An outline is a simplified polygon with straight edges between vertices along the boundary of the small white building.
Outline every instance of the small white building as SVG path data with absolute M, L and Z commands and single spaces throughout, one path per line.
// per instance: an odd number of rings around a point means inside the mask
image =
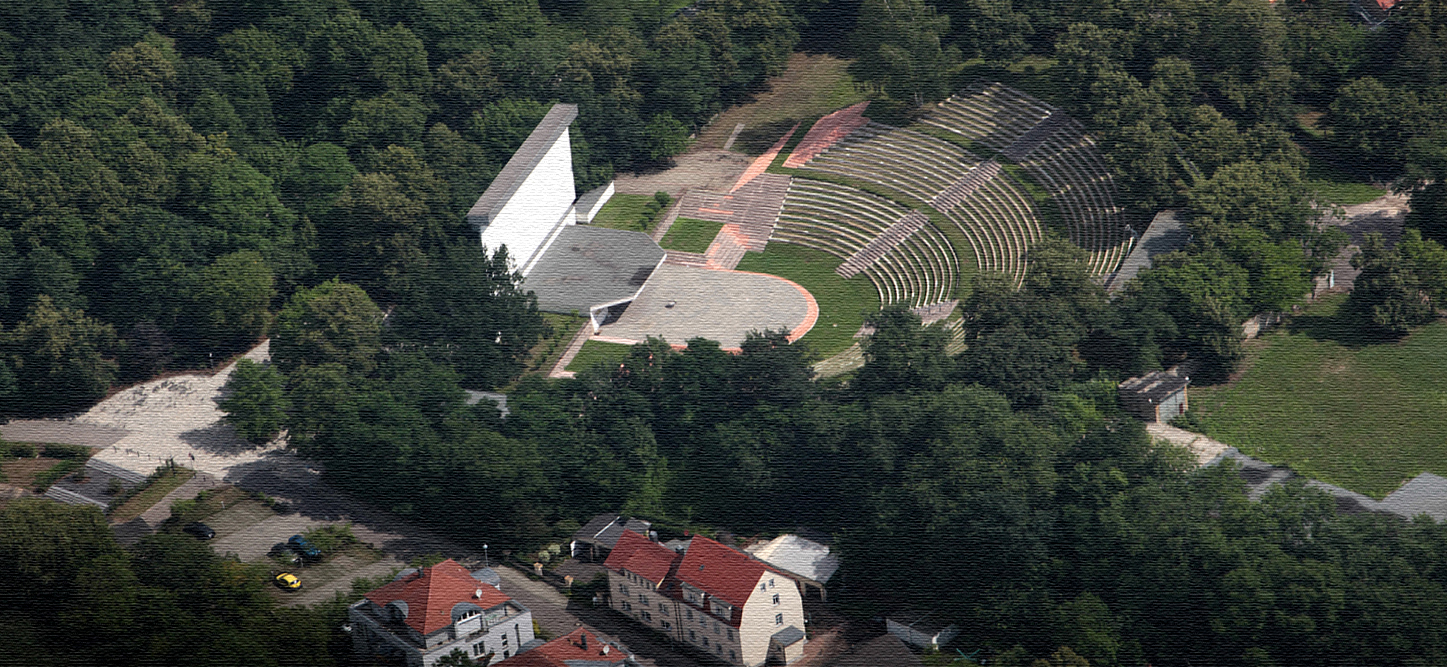
M 927 612 L 923 613 L 895 615 L 886 619 L 886 628 L 888 633 L 898 638 L 906 644 L 922 649 L 938 649 L 959 634 L 959 626 L 952 624 L 946 624 Z
M 831 553 L 829 546 L 791 534 L 786 534 L 769 541 L 761 542 L 745 548 L 746 552 L 776 568 L 781 570 L 798 584 L 802 595 L 807 599 L 811 594 L 821 600 L 827 599 L 825 585 L 839 567 L 839 559 Z

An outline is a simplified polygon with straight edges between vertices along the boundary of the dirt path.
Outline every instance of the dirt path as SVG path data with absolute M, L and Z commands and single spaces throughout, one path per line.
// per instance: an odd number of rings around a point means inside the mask
M 1204 435 L 1173 427 L 1163 423 L 1155 422 L 1146 424 L 1147 430 L 1154 440 L 1168 442 L 1188 449 L 1196 458 L 1198 465 L 1206 465 L 1226 452 L 1231 446 L 1212 439 Z

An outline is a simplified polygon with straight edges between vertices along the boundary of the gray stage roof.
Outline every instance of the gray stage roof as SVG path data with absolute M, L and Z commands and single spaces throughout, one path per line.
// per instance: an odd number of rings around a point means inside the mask
M 467 220 L 475 225 L 490 222 L 498 210 L 509 200 L 535 168 L 555 142 L 576 118 L 579 111 L 575 104 L 555 104 L 495 178 L 467 214 Z
M 1133 250 L 1107 284 L 1107 290 L 1111 292 L 1119 290 L 1142 270 L 1151 267 L 1154 256 L 1182 249 L 1190 242 L 1192 236 L 1178 216 L 1178 211 L 1168 210 L 1158 213 L 1137 242 Z
M 524 289 L 536 292 L 539 309 L 547 312 L 589 314 L 590 308 L 634 298 L 664 257 L 664 251 L 648 236 L 639 232 L 575 225 L 565 227 L 525 279 Z

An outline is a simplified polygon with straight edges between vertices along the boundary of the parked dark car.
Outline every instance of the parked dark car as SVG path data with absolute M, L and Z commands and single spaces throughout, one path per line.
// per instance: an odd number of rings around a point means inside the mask
M 278 559 L 286 563 L 297 564 L 301 562 L 301 556 L 291 546 L 286 543 L 277 543 L 271 549 L 268 554 L 269 557 Z
M 288 541 L 288 546 L 309 561 L 320 559 L 322 555 L 320 551 L 301 535 L 297 534 L 292 536 Z
M 183 527 L 183 532 L 202 540 L 209 540 L 215 538 L 215 531 L 204 523 L 196 522 L 192 522 Z

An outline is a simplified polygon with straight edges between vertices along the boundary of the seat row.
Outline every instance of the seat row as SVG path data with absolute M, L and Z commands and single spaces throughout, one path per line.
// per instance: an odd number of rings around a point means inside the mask
M 1071 239 L 1091 252 L 1091 271 L 1098 275 L 1109 273 L 1119 264 L 1129 241 L 1122 228 L 1110 172 L 1079 122 L 1026 95 L 997 84 L 977 84 L 937 106 L 922 122 L 951 131 L 1020 160 L 1020 165 L 1049 192 L 1059 208 Z
M 886 199 L 849 187 L 832 183 L 796 178 L 786 199 L 771 239 L 811 247 L 847 260 L 860 254 L 882 235 L 893 233 L 904 236 L 887 247 L 876 244 L 876 250 L 885 250 L 861 268 L 875 286 L 883 304 L 907 303 L 915 307 L 950 299 L 959 275 L 958 259 L 947 239 L 929 223 Z M 923 223 L 911 233 L 896 225 L 902 218 Z
M 1030 200 L 1007 174 L 1002 174 L 976 191 L 960 205 L 945 211 L 946 217 L 956 225 L 976 249 L 977 263 L 981 269 L 1002 273 L 1011 277 L 1018 284 L 1024 278 L 1027 249 L 1043 237 L 1043 230 L 1036 212 Z

